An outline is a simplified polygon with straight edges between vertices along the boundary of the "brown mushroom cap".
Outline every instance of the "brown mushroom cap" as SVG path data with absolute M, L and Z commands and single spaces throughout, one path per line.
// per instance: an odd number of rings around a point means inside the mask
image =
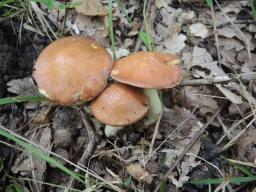
M 91 105 L 91 109 L 94 116 L 99 120 L 104 123 L 108 125 L 117 126 L 124 126 L 129 125 L 139 120 L 144 117 L 147 112 L 148 106 L 148 100 L 147 96 L 142 93 L 141 91 L 134 87 L 129 86 L 124 84 L 112 84 L 102 92 L 102 93 Z
M 182 75 L 182 71 L 179 65 L 180 61 L 178 57 L 173 55 L 156 52 L 139 52 L 120 59 L 115 62 L 113 68 L 111 72 L 111 77 L 117 81 L 138 87 L 145 88 L 157 88 L 155 89 L 171 88 L 177 85 L 181 81 Z
M 39 56 L 34 67 L 34 71 L 33 75 L 37 83 L 40 92 L 51 100 L 64 105 L 70 105 L 90 100 L 97 96 L 104 89 L 107 84 L 107 80 L 113 64 L 112 58 L 106 50 L 98 43 L 94 40 L 79 36 L 80 37 L 65 37 L 55 41 L 43 50 Z

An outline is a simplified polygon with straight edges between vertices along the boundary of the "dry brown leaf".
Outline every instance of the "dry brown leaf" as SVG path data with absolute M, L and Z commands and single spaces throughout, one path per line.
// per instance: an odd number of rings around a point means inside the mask
M 13 173 L 20 173 L 20 174 L 28 176 L 28 175 L 33 176 L 33 179 L 40 181 L 44 181 L 44 174 L 46 170 L 46 161 L 41 160 L 33 156 L 26 152 L 22 152 L 17 158 L 14 163 L 14 164 L 11 169 Z M 28 138 L 35 143 L 39 145 L 50 152 L 52 148 L 51 143 L 52 134 L 51 136 L 51 129 L 48 127 L 45 128 L 41 128 L 33 131 L 28 132 L 29 136 L 26 138 Z M 41 191 L 42 185 L 38 183 L 33 183 L 33 191 Z
M 109 47 L 109 43 L 107 38 L 108 32 L 107 26 L 105 24 L 105 19 L 101 17 L 93 18 L 92 17 L 77 13 L 69 12 L 68 12 L 66 24 L 67 28 L 72 34 L 77 35 L 83 35 L 94 39 L 100 43 L 105 47 Z
M 213 61 L 213 59 L 211 55 L 204 48 L 194 47 L 193 53 L 192 56 L 192 60 L 190 63 L 190 67 L 193 68 L 193 75 L 198 78 L 200 77 L 207 78 L 219 76 L 226 76 L 226 74 L 220 66 L 219 68 L 217 61 Z M 242 98 L 231 91 L 227 88 L 224 88 L 223 85 L 217 84 L 214 85 L 233 103 L 237 104 L 241 104 L 242 102 Z
M 256 33 L 256 25 L 254 24 L 250 24 L 248 28 L 249 32 L 251 32 Z
M 239 1 L 233 1 L 230 3 L 226 3 L 228 4 L 224 5 L 222 11 L 227 14 L 228 13 L 236 13 L 236 14 L 240 12 L 242 8 L 241 2 Z
M 238 71 L 241 69 L 241 65 L 240 64 L 237 60 L 236 57 L 237 57 L 237 53 L 234 49 L 232 50 L 221 49 L 220 53 L 222 58 L 221 62 L 222 62 L 223 66 L 224 65 L 231 70 L 235 70 L 234 69 Z
M 228 38 L 232 38 L 236 36 L 237 33 L 235 32 L 233 27 L 231 26 L 227 26 L 223 27 L 217 30 L 218 35 L 221 36 Z
M 108 12 L 106 8 L 102 6 L 101 0 L 74 0 L 72 1 L 74 4 L 78 4 L 75 8 L 78 13 L 81 13 L 88 16 L 103 16 L 107 15 Z
M 218 108 L 219 107 L 217 101 L 211 97 L 209 96 L 214 95 L 214 91 L 210 88 L 208 87 L 204 87 L 206 88 L 202 89 L 199 87 L 187 86 L 183 88 L 184 92 L 185 93 L 181 95 L 177 95 L 181 101 L 185 101 L 185 106 L 189 108 L 193 108 L 197 106 L 198 104 L 199 114 L 203 116 L 207 114 L 213 114 Z
M 162 51 L 172 54 L 176 54 L 181 52 L 181 51 L 185 46 L 185 42 L 187 38 L 185 35 L 181 34 L 174 34 L 171 38 L 167 39 L 164 41 L 164 45 L 166 49 L 167 50 L 162 50 Z
M 256 129 L 250 129 L 246 131 L 242 137 L 238 140 L 237 145 L 238 146 L 237 149 L 239 159 L 243 161 L 248 162 L 256 163 Z
M 156 0 L 155 2 L 155 6 L 159 9 L 167 7 L 169 5 L 163 0 Z
M 201 23 L 194 23 L 196 24 L 192 24 L 189 28 L 190 32 L 191 32 L 191 34 L 197 37 L 205 38 L 207 37 L 209 33 L 207 28 L 206 25 L 205 25 Z
M 153 179 L 152 177 L 153 176 L 148 173 L 150 172 L 145 171 L 141 166 L 140 164 L 136 163 L 134 164 L 129 165 L 126 169 L 129 175 L 130 175 L 140 182 L 145 182 L 149 184 L 151 183 Z
M 7 83 L 8 89 L 9 92 L 14 93 L 21 96 L 32 96 L 40 95 L 40 93 L 38 91 L 37 87 L 34 82 L 32 78 L 30 77 L 26 77 L 22 79 L 19 79 L 13 80 Z
M 165 166 L 170 167 L 178 156 L 182 153 L 192 140 L 198 133 L 203 126 L 203 124 L 197 119 L 195 115 L 191 114 L 191 111 L 184 109 L 186 108 L 181 108 L 175 107 L 175 108 L 164 112 L 162 120 L 163 122 L 168 123 L 168 130 L 172 127 L 176 128 L 176 127 L 181 125 L 184 120 L 187 120 L 185 124 L 178 129 L 175 133 L 170 136 L 170 143 L 169 145 L 173 146 L 172 148 L 162 149 L 161 152 L 165 153 L 166 160 L 164 163 Z M 171 175 L 169 177 L 176 186 L 180 187 L 189 179 L 188 175 L 192 168 L 200 164 L 200 162 L 196 160 L 195 156 L 185 156 L 185 157 L 178 167 L 179 176 L 175 178 Z M 193 153 L 191 154 L 197 155 L 199 152 L 201 144 L 201 140 L 198 140 L 189 151 L 188 153 Z M 165 125 L 161 125 L 162 128 Z
M 230 39 L 230 38 L 219 37 L 219 43 L 220 47 L 223 47 L 223 49 L 228 50 L 230 50 L 235 49 L 236 51 L 237 52 L 238 52 L 245 48 L 241 41 L 237 40 L 239 39 L 234 38 Z M 247 55 L 248 57 L 248 54 Z
M 200 140 L 198 140 L 189 151 L 188 154 L 192 154 L 194 155 L 189 155 L 184 157 L 183 160 L 178 168 L 179 176 L 177 177 L 173 177 L 175 176 L 171 175 L 167 178 L 171 179 L 171 180 L 176 187 L 179 188 L 183 186 L 185 182 L 187 182 L 188 181 L 190 177 L 188 176 L 191 170 L 195 167 L 196 167 L 201 164 L 201 161 L 196 161 L 196 156 L 199 152 L 201 145 L 201 144 Z

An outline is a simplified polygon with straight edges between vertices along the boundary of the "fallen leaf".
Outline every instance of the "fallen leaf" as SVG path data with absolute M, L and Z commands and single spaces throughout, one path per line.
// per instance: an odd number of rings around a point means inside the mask
M 198 78 L 200 77 L 207 78 L 219 76 L 226 76 L 226 74 L 220 66 L 219 67 L 217 61 L 213 61 L 213 59 L 211 55 L 204 48 L 194 47 L 192 58 L 190 65 L 192 68 L 195 67 L 192 71 L 193 71 L 193 75 Z M 219 84 L 215 84 L 216 87 L 233 103 L 237 104 L 241 104 L 242 102 L 242 98 L 231 91 L 227 88 L 224 88 L 223 85 Z
M 207 28 L 206 25 L 205 25 L 201 23 L 194 23 L 196 24 L 192 24 L 189 28 L 189 29 L 191 33 L 192 34 L 197 37 L 206 38 L 208 36 L 208 32 L 209 33 Z
M 247 129 L 243 136 L 241 136 L 237 143 L 237 146 L 238 158 L 243 161 L 248 162 L 256 163 L 256 129 Z
M 236 13 L 236 14 L 240 12 L 242 8 L 241 2 L 239 1 L 234 1 L 231 3 L 229 3 L 223 6 L 222 11 L 227 14 L 228 13 Z
M 163 0 L 156 0 L 155 3 L 156 7 L 159 9 L 167 7 L 169 5 Z
M 122 48 L 119 48 L 115 50 L 116 58 L 117 59 L 127 56 L 130 54 L 130 51 L 126 49 Z M 113 59 L 113 53 L 111 48 L 109 48 L 105 49 L 109 52 Z
M 21 96 L 37 96 L 41 95 L 38 90 L 36 85 L 31 77 L 26 77 L 22 79 L 19 79 L 13 80 L 7 83 L 8 88 L 7 90 L 12 93 L 14 93 Z
M 46 161 L 44 161 L 32 156 L 29 153 L 25 152 L 21 152 L 23 153 L 19 154 L 14 163 L 11 169 L 13 173 L 17 174 L 18 173 L 27 176 L 29 175 L 33 177 L 33 179 L 40 181 L 44 181 L 44 176 L 46 169 Z M 51 133 L 51 129 L 48 127 L 44 127 L 46 128 L 42 128 L 34 130 L 33 131 L 29 130 L 27 138 L 28 138 L 45 149 L 49 151 L 51 151 L 52 148 L 51 143 L 52 134 Z M 38 183 L 33 183 L 33 191 L 41 191 L 42 187 L 42 185 Z
M 185 42 L 187 38 L 184 34 L 174 34 L 171 38 L 167 39 L 165 39 L 167 40 L 163 43 L 166 49 L 165 52 L 172 54 L 176 54 L 181 52 L 181 51 L 185 46 Z
M 233 27 L 231 26 L 224 26 L 226 27 L 219 28 L 217 31 L 218 35 L 221 36 L 228 38 L 232 38 L 236 36 L 237 33 L 235 32 Z
M 178 126 L 180 126 L 176 132 L 169 136 L 169 146 L 173 146 L 166 149 L 162 149 L 161 152 L 165 154 L 165 159 L 164 166 L 171 167 L 173 163 L 177 158 L 186 148 L 191 142 L 191 141 L 198 133 L 203 126 L 203 124 L 198 120 L 194 114 L 191 114 L 191 111 L 184 108 L 179 107 L 175 107 L 174 109 L 164 111 L 162 122 L 167 123 L 166 128 L 167 126 L 170 132 Z M 179 176 L 176 176 L 174 181 L 172 175 L 168 177 L 175 183 L 177 187 L 181 187 L 189 178 L 188 175 L 190 171 L 201 163 L 200 161 L 196 161 L 196 157 L 190 155 L 184 157 L 183 161 L 177 166 L 178 168 Z M 197 155 L 199 152 L 201 144 L 201 140 L 198 140 L 189 151 L 188 153 L 193 153 L 191 154 Z M 164 127 L 163 123 L 160 127 Z M 185 119 L 186 123 L 184 124 Z M 167 135 L 169 134 L 164 134 Z
M 101 0 L 74 0 L 71 2 L 78 5 L 74 7 L 78 13 L 81 13 L 88 16 L 102 16 L 107 15 L 108 12 L 106 8 L 102 6 Z
M 216 100 L 212 97 L 210 96 L 214 96 L 215 92 L 211 88 L 207 87 L 203 88 L 191 86 L 187 86 L 183 88 L 183 92 L 177 94 L 175 97 L 177 99 L 177 103 L 181 103 L 182 101 L 184 102 L 184 106 L 191 109 L 197 106 L 199 111 L 198 111 L 200 115 L 204 116 L 208 114 L 213 114 L 219 107 L 219 106 Z
M 148 173 L 150 172 L 145 171 L 141 166 L 140 164 L 136 163 L 134 164 L 129 165 L 126 169 L 129 175 L 130 175 L 140 182 L 145 182 L 149 184 L 151 183 L 153 179 L 152 177 L 153 176 Z
M 237 104 L 242 104 L 243 102 L 242 97 L 235 94 L 228 89 L 223 86 L 219 84 L 214 85 L 225 95 L 225 97 L 229 99 L 232 103 Z
M 219 37 L 219 43 L 220 47 L 223 47 L 223 49 L 228 50 L 230 50 L 235 49 L 236 51 L 237 52 L 238 52 L 244 49 L 245 48 L 241 41 L 235 38 L 229 39 L 231 38 L 227 38 Z

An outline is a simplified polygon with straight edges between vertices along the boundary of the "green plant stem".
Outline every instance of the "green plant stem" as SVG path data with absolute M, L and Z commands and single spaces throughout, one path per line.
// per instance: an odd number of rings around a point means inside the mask
M 112 4 L 112 0 L 109 0 L 108 10 L 108 14 L 109 18 L 108 19 L 109 26 L 109 30 L 111 41 L 111 47 L 113 54 L 113 58 L 115 61 L 116 57 L 116 53 L 115 50 L 116 52 L 115 41 L 114 37 L 113 24 L 113 19 L 112 10 L 113 6 Z
M 143 9 L 144 26 L 145 28 L 146 33 L 150 36 L 149 33 L 150 35 L 147 19 L 147 13 L 146 15 L 147 2 L 149 1 L 145 0 L 144 0 Z M 148 38 L 148 42 L 149 40 L 148 45 L 149 45 L 148 47 L 150 51 L 153 51 L 152 40 L 151 38 Z

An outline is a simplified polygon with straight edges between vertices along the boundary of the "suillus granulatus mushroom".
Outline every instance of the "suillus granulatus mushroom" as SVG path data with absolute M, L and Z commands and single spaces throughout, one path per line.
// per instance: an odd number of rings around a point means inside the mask
M 178 57 L 173 55 L 156 52 L 139 52 L 120 59 L 114 62 L 113 68 L 111 72 L 111 77 L 117 81 L 120 82 L 142 88 L 149 88 L 160 89 L 171 88 L 179 84 L 181 80 L 182 76 L 182 71 L 179 65 L 180 61 Z
M 119 84 L 113 84 L 108 87 L 103 91 L 101 95 L 94 100 L 91 105 L 91 109 L 94 116 L 99 120 L 105 124 L 113 126 L 126 126 L 134 123 L 141 119 L 146 115 L 148 107 L 148 99 L 146 95 L 142 91 L 137 88 L 128 85 L 117 83 Z
M 156 120 L 161 112 L 162 106 L 161 102 L 159 98 L 157 89 L 164 89 L 171 88 L 177 86 L 180 82 L 182 78 L 182 70 L 179 65 L 180 61 L 178 56 L 157 52 L 150 52 L 142 51 L 117 60 L 116 60 L 110 75 L 115 80 L 119 82 L 142 88 L 144 88 L 144 92 L 149 98 L 149 113 L 152 118 L 146 124 L 150 124 Z M 158 109 L 152 106 L 158 106 Z
M 55 41 L 45 48 L 41 53 L 36 61 L 34 68 L 33 76 L 38 86 L 40 93 L 47 97 L 50 100 L 59 104 L 66 105 L 71 105 L 81 103 L 92 99 L 101 93 L 106 86 L 108 77 L 112 67 L 113 62 L 111 57 L 107 51 L 97 42 L 91 39 L 80 36 L 75 37 L 65 37 Z

